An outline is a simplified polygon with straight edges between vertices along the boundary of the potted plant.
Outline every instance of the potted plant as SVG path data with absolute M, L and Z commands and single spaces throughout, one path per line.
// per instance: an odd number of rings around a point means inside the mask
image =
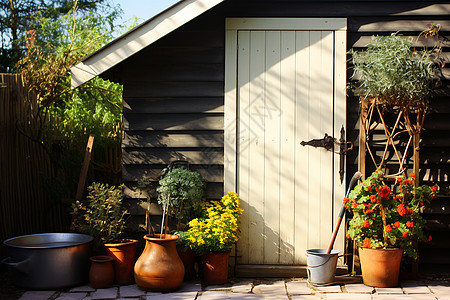
M 204 201 L 205 190 L 205 185 L 199 173 L 188 169 L 190 167 L 175 167 L 173 162 L 163 172 L 157 189 L 158 199 L 158 203 L 163 207 L 163 215 L 161 227 L 161 233 L 155 234 L 149 234 L 145 236 L 146 244 L 144 251 L 136 263 L 135 268 L 135 274 L 136 282 L 141 289 L 153 291 L 170 291 L 179 287 L 182 283 L 185 276 L 185 269 L 191 269 L 190 265 L 185 268 L 184 265 L 190 262 L 181 260 L 176 248 L 176 243 L 179 238 L 177 235 L 167 234 L 168 229 L 167 222 L 167 215 L 175 218 L 177 231 L 186 230 L 188 221 L 201 212 L 201 205 Z
M 178 232 L 186 229 L 188 222 L 199 215 L 201 211 L 201 206 L 205 199 L 205 184 L 199 173 L 183 167 L 169 167 L 163 171 L 163 175 L 159 181 L 159 185 L 156 190 L 158 195 L 158 202 L 163 208 L 167 215 L 175 217 L 176 223 L 176 228 Z
M 113 263 L 115 271 L 115 279 L 118 284 L 129 284 L 133 282 L 133 267 L 135 260 L 137 240 L 120 238 L 123 233 L 125 226 L 127 210 L 123 208 L 122 203 L 123 197 L 122 188 L 117 186 L 111 186 L 104 184 L 94 182 L 88 188 L 88 196 L 85 202 L 76 201 L 73 205 L 73 211 L 74 215 L 72 224 L 72 228 L 84 233 L 90 234 L 94 237 L 94 241 L 96 252 L 104 252 L 101 250 L 106 249 L 106 253 L 113 258 Z
M 437 185 L 431 187 L 427 185 L 415 187 L 414 182 L 415 175 L 412 173 L 407 179 L 400 175 L 392 187 L 384 183 L 384 174 L 381 170 L 377 170 L 364 181 L 356 186 L 350 193 L 348 198 L 344 198 L 345 207 L 353 216 L 349 223 L 347 238 L 354 240 L 359 248 L 363 280 L 365 285 L 381 287 L 392 287 L 397 285 L 402 254 L 417 259 L 418 255 L 418 243 L 428 240 L 423 231 L 424 221 L 420 214 L 420 209 L 434 198 L 438 189 Z
M 194 250 L 193 251 L 193 246 L 189 239 L 189 231 L 178 231 L 173 234 L 179 237 L 176 242 L 177 251 L 184 265 L 185 271 L 184 277 L 184 281 L 189 281 L 196 277 L 195 267 L 196 261 L 196 254 Z
M 367 138 L 375 127 L 374 123 L 383 124 L 387 138 L 386 148 L 379 164 L 374 160 L 376 167 L 383 167 L 388 157 L 387 146 L 392 143 L 399 162 L 399 170 L 395 175 L 402 174 L 406 176 L 407 166 L 404 162 L 404 156 L 400 155 L 393 141 L 394 138 L 400 138 L 400 133 L 407 132 L 409 136 L 406 148 L 412 145 L 414 161 L 413 172 L 419 174 L 419 153 L 420 133 L 423 127 L 425 116 L 429 106 L 429 99 L 435 89 L 439 84 L 439 47 L 429 50 L 418 51 L 413 46 L 412 42 L 394 33 L 389 36 L 373 36 L 371 42 L 364 51 L 350 51 L 354 70 L 352 87 L 356 93 L 360 95 L 361 107 L 361 130 Z M 437 27 L 430 28 L 423 32 L 424 36 L 437 35 Z M 393 122 L 389 123 L 385 115 L 389 112 L 395 115 Z M 360 145 L 361 151 L 370 145 L 367 143 Z
M 244 212 L 240 207 L 240 202 L 238 194 L 233 192 L 229 192 L 219 201 L 212 201 L 205 203 L 202 216 L 189 222 L 189 235 L 188 239 L 192 244 L 196 252 L 201 255 L 203 276 L 204 281 L 208 284 L 221 284 L 227 282 L 228 274 L 228 258 L 233 245 L 238 239 L 239 216 Z

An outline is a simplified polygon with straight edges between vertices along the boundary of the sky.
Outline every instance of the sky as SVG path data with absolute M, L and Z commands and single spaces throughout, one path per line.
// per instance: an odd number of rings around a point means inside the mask
M 133 18 L 136 17 L 138 18 L 138 22 L 139 24 L 143 22 L 166 9 L 179 1 L 180 0 L 112 0 L 115 4 L 119 4 L 124 13 L 123 14 L 121 22 L 130 27 L 134 22 Z

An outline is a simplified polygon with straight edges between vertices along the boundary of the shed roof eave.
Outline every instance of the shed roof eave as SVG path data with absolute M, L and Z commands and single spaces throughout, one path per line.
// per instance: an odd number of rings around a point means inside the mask
M 81 85 L 111 68 L 154 42 L 220 3 L 225 0 L 182 0 L 171 7 L 145 22 L 141 25 L 119 37 L 92 54 L 86 57 L 79 63 L 71 68 L 71 83 L 72 89 Z

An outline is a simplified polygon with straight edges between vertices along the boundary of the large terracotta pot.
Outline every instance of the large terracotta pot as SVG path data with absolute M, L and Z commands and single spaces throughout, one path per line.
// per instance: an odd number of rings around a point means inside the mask
M 229 251 L 224 253 L 209 253 L 202 255 L 201 259 L 202 265 L 202 271 L 203 279 L 206 284 L 222 284 L 227 283 L 228 279 L 228 269 Z
M 365 248 L 359 247 L 359 253 L 363 282 L 366 285 L 376 287 L 394 287 L 398 285 L 399 272 L 403 249 L 394 248 L 382 249 L 377 249 Z
M 89 280 L 92 287 L 97 289 L 104 288 L 108 288 L 112 286 L 114 279 L 114 271 L 112 263 L 113 259 L 109 256 L 101 255 L 97 255 L 99 256 L 94 256 L 90 257 L 91 262 L 91 267 L 89 273 Z
M 177 247 L 177 251 L 179 256 L 183 263 L 185 270 L 184 277 L 184 281 L 188 281 L 193 280 L 196 274 L 195 270 L 196 254 L 192 249 L 188 249 L 185 251 L 183 250 L 179 247 Z
M 138 241 L 133 239 L 122 239 L 116 242 L 104 244 L 106 251 L 107 255 L 113 257 L 113 265 L 115 273 L 115 282 L 121 285 L 126 285 L 134 283 L 134 267 L 136 255 L 136 248 Z
M 160 239 L 160 235 L 145 235 L 146 244 L 143 252 L 136 262 L 134 270 L 136 283 L 141 289 L 149 291 L 161 291 L 159 292 L 173 291 L 182 285 L 184 276 L 184 267 L 182 262 L 177 253 L 176 246 L 176 241 L 179 236 L 166 234 Z

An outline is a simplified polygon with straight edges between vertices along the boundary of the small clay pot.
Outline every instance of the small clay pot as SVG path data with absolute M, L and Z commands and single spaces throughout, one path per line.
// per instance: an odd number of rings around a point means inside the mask
M 138 241 L 133 239 L 123 239 L 110 243 L 105 244 L 107 255 L 113 258 L 113 264 L 115 276 L 115 282 L 120 285 L 128 285 L 134 283 L 134 267 L 136 255 L 136 248 Z
M 91 266 L 89 274 L 89 278 L 91 286 L 97 289 L 104 288 L 108 288 L 112 286 L 114 279 L 114 271 L 112 262 L 113 258 L 109 256 L 103 255 L 94 256 L 90 257 L 91 262 Z

